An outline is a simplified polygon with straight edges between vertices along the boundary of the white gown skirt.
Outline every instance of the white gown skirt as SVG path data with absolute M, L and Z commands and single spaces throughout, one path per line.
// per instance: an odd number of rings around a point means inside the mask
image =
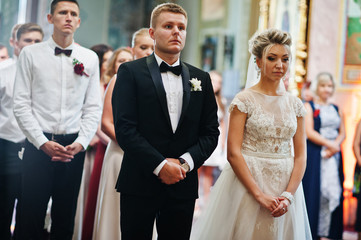
M 272 217 L 270 213 L 267 209 L 261 207 L 259 204 L 238 179 L 234 173 L 229 163 L 227 163 L 211 192 L 208 205 L 199 218 L 193 226 L 191 237 L 192 240 L 252 240 L 250 239 L 258 240 L 262 239 L 273 240 L 312 240 L 305 204 L 302 185 L 300 185 L 294 196 L 295 200 L 288 208 L 288 212 L 282 216 L 277 218 Z M 258 185 L 265 193 L 275 196 L 279 196 L 286 188 L 293 168 L 293 158 L 275 155 L 271 156 L 254 156 L 243 153 L 244 157 L 250 170 Z
M 114 239 L 121 239 L 120 226 L 120 194 L 115 188 L 116 183 L 120 170 L 124 152 L 115 141 L 110 141 L 105 152 L 103 164 L 99 186 L 93 233 L 93 240 Z

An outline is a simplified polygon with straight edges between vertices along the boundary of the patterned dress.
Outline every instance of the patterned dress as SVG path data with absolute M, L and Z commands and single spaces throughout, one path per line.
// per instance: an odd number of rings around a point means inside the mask
M 248 89 L 236 95 L 230 106 L 230 112 L 236 108 L 240 111 L 247 114 L 247 119 L 245 125 L 243 142 L 241 147 L 243 156 L 253 177 L 262 191 L 267 194 L 278 196 L 287 188 L 294 165 L 292 140 L 297 128 L 297 117 L 302 117 L 306 113 L 302 103 L 299 99 L 287 93 L 280 96 L 270 96 Z M 277 218 L 272 217 L 269 211 L 260 205 L 237 178 L 228 162 L 212 191 L 208 206 L 194 225 L 191 239 L 197 240 L 208 239 L 221 240 L 251 239 L 260 240 L 258 239 L 279 240 L 283 239 L 304 240 L 312 239 L 308 221 L 302 186 L 301 184 L 294 195 L 295 200 L 288 208 L 288 212 L 282 216 Z

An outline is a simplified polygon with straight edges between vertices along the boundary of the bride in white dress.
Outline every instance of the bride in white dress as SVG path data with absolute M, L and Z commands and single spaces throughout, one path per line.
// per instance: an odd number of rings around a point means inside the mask
M 288 69 L 289 64 L 291 39 L 288 33 L 274 29 L 270 29 L 254 36 L 250 41 L 250 52 L 255 56 L 259 77 L 248 75 L 246 89 L 238 94 L 231 103 L 227 153 L 228 162 L 213 189 L 207 207 L 193 226 L 191 239 L 198 240 L 246 240 L 251 239 L 258 240 L 262 239 L 273 240 L 312 240 L 308 220 L 301 181 L 305 170 L 306 158 L 306 139 L 304 121 L 305 110 L 301 101 L 285 91 L 282 79 Z M 256 67 L 249 66 L 249 74 L 251 69 Z

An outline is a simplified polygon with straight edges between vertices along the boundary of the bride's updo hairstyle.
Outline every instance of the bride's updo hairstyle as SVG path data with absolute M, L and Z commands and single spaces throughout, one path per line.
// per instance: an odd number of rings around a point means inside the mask
M 268 29 L 264 31 L 259 33 L 255 33 L 249 41 L 249 52 L 259 59 L 262 59 L 263 56 L 267 54 L 271 47 L 277 44 L 285 46 L 290 54 L 290 47 L 292 43 L 291 37 L 289 33 L 276 29 Z

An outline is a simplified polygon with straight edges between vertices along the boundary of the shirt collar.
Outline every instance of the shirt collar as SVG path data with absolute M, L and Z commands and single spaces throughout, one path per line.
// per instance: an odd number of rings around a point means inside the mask
M 158 65 L 159 67 L 162 62 L 163 61 L 170 66 L 174 66 L 172 67 L 180 65 L 180 62 L 179 57 L 177 60 L 174 64 L 170 65 L 165 61 L 162 59 L 154 52 L 154 55 L 156 59 Z

